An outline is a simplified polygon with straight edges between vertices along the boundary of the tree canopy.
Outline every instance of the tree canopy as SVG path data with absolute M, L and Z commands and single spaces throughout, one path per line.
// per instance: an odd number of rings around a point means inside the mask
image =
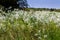
M 21 8 L 28 8 L 28 5 L 27 0 L 0 0 L 0 5 L 4 6 L 6 8 L 10 7 L 10 6 L 14 8 L 18 7 Z

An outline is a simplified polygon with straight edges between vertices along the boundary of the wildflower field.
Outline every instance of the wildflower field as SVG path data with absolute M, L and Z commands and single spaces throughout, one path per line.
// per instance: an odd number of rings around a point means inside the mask
M 2 11 L 0 11 L 0 40 L 60 40 L 60 12 L 50 11 L 36 11 L 32 10 L 28 11 L 18 10 L 19 11 L 15 10 L 14 11 L 6 13 Z

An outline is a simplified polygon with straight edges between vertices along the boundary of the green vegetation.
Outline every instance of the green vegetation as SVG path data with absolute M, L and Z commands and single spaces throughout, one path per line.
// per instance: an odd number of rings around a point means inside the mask
M 56 12 L 46 11 L 32 11 L 34 10 L 27 11 L 17 10 L 11 11 L 13 12 L 8 11 L 8 13 L 6 13 L 0 10 L 0 40 L 60 40 L 60 14 L 59 16 L 60 12 Z
M 29 12 L 29 10 L 40 11 L 44 11 L 42 10 L 47 11 L 51 11 L 60 12 L 60 9 L 50 8 L 26 8 Z

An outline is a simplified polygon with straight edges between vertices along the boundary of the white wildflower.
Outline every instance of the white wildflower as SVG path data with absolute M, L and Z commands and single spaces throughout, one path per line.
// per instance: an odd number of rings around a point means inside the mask
M 39 35 L 37 34 L 36 32 L 35 36 Z
M 17 12 L 15 15 L 16 20 L 17 18 L 18 20 L 19 15 Z
M 38 37 L 38 39 L 43 39 L 40 37 Z
M 44 35 L 44 38 L 47 38 L 47 35 Z

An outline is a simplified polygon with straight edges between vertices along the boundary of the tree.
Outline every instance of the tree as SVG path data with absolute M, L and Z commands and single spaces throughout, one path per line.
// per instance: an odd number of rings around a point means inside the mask
M 9 8 L 10 6 L 14 9 L 15 8 L 28 8 L 28 5 L 27 0 L 0 0 L 0 5 L 4 6 L 5 8 Z
M 18 0 L 17 4 L 19 4 L 19 7 L 22 8 L 28 8 L 28 5 L 27 0 Z

